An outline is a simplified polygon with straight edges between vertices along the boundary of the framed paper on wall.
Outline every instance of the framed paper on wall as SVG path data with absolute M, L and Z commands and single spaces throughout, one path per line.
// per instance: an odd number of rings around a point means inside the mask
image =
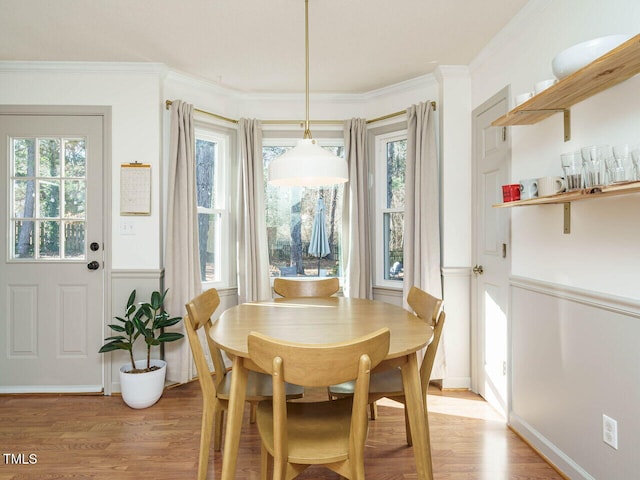
M 120 187 L 120 215 L 151 215 L 151 164 L 135 163 L 121 164 Z

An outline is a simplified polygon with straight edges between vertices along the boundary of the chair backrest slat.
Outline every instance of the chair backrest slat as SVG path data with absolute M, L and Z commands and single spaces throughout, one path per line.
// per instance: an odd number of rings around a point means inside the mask
M 446 315 L 444 311 L 441 311 L 437 319 L 436 325 L 434 327 L 433 337 L 431 342 L 428 346 L 420 368 L 420 375 L 422 391 L 426 392 L 433 368 L 436 354 L 445 321 Z
M 431 342 L 427 347 L 424 358 L 420 367 L 420 375 L 422 391 L 425 392 L 430 378 L 445 319 L 445 313 L 441 310 L 442 300 L 435 297 L 413 285 L 407 297 L 407 302 L 417 316 L 433 327 L 433 337 Z
M 249 352 L 252 359 L 259 367 L 269 373 L 273 372 L 273 359 L 277 357 L 282 360 L 284 381 L 295 384 L 309 387 L 326 386 L 352 380 L 357 377 L 360 357 L 364 354 L 368 355 L 371 365 L 375 366 L 386 357 L 389 348 L 390 334 L 388 329 L 384 328 L 370 334 L 348 342 L 329 344 L 302 344 L 277 340 L 255 332 L 250 334 L 248 340 Z
M 219 383 L 226 373 L 226 369 L 224 363 L 221 352 L 213 342 L 209 334 L 212 324 L 211 317 L 220 304 L 220 299 L 217 290 L 213 289 L 209 289 L 196 297 L 186 304 L 187 314 L 185 317 L 185 327 L 190 344 L 200 383 L 203 391 L 209 391 L 215 394 L 215 385 L 213 381 L 202 345 L 198 331 L 203 329 L 216 375 L 216 383 Z
M 442 304 L 442 300 L 414 286 L 412 286 L 407 297 L 407 302 L 416 314 L 419 317 L 433 326 L 435 325 L 438 313 Z
M 339 292 L 339 280 L 335 277 L 331 278 L 315 280 L 297 280 L 281 278 L 275 278 L 273 286 L 274 292 L 281 296 L 286 298 L 307 297 L 327 297 Z

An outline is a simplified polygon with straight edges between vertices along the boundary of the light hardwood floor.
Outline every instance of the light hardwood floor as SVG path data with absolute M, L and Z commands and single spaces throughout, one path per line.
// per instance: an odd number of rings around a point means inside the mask
M 150 409 L 134 410 L 126 406 L 118 396 L 0 396 L 0 480 L 42 480 L 65 479 L 125 480 L 132 479 L 175 480 L 196 479 L 201 411 L 201 395 L 197 381 L 186 385 L 166 390 L 160 401 Z M 480 398 L 468 392 L 442 392 L 431 386 L 429 401 L 434 480 L 554 480 L 562 478 L 505 425 L 504 421 Z M 413 451 L 405 442 L 403 411 L 400 404 L 384 400 L 378 404 L 379 419 L 370 422 L 365 464 L 368 480 L 416 479 Z M 253 480 L 259 478 L 259 439 L 255 425 L 250 425 L 245 414 L 236 479 Z M 337 475 L 318 467 L 308 469 L 299 479 L 336 480 Z M 219 479 L 222 455 L 212 451 L 208 479 Z

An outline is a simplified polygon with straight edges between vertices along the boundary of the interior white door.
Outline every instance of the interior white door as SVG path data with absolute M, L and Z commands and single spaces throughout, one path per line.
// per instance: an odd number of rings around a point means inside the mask
M 102 390 L 102 359 L 98 351 L 102 341 L 104 301 L 103 238 L 103 116 L 0 114 L 0 198 L 8 200 L 3 202 L 5 214 L 0 224 L 0 357 L 0 393 L 39 392 L 94 392 Z
M 491 206 L 502 202 L 501 186 L 507 183 L 510 151 L 506 130 L 501 127 L 492 127 L 491 122 L 508 111 L 507 92 L 502 92 L 474 110 L 474 227 L 474 274 L 475 284 L 473 304 L 475 330 L 474 375 L 476 391 L 503 414 L 507 415 L 508 329 L 507 313 L 508 306 L 509 240 L 506 209 L 496 209 Z

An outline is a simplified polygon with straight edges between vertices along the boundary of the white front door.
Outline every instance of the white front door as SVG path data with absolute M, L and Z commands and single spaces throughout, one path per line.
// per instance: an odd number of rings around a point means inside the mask
M 4 114 L 0 111 L 0 192 L 4 213 L 0 227 L 0 393 L 37 392 L 98 392 L 102 390 L 102 359 L 98 351 L 102 343 L 104 302 L 103 229 L 103 115 L 60 115 Z
M 508 181 L 508 162 L 510 151 L 505 128 L 491 126 L 491 122 L 508 111 L 507 92 L 503 91 L 479 107 L 474 112 L 474 261 L 474 273 L 475 283 L 473 309 L 475 315 L 474 370 L 475 390 L 499 411 L 507 416 L 507 356 L 508 334 L 507 324 L 509 257 L 510 250 L 507 222 L 508 209 L 496 209 L 491 206 L 502 202 L 501 186 Z

